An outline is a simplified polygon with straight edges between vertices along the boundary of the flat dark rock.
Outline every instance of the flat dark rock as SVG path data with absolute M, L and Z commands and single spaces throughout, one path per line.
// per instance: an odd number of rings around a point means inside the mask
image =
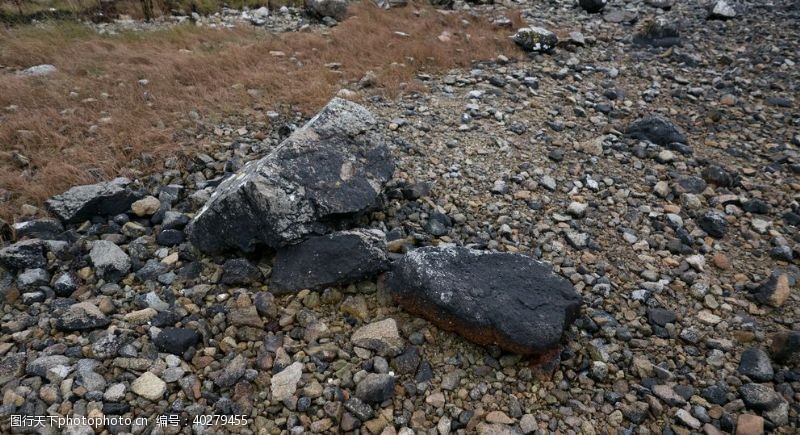
M 130 180 L 123 178 L 118 178 L 111 181 L 88 185 L 76 186 L 61 194 L 53 197 L 46 201 L 47 208 L 62 221 L 68 223 L 78 223 L 96 216 L 108 216 L 126 212 L 130 209 L 131 204 L 143 196 L 139 193 L 129 189 Z
M 495 344 L 508 351 L 523 354 L 541 354 L 558 346 L 565 329 L 575 320 L 581 304 L 581 297 L 569 282 L 556 274 L 544 263 L 519 254 L 487 252 L 460 247 L 437 248 L 426 247 L 412 251 L 394 264 L 387 280 L 387 285 L 395 301 L 407 311 L 425 318 L 444 329 L 456 332 L 473 342 L 483 345 Z
M 632 123 L 628 126 L 625 132 L 626 136 L 636 139 L 648 141 L 658 145 L 665 146 L 674 142 L 687 144 L 686 136 L 671 122 L 663 118 L 656 116 L 652 116 L 643 118 Z
M 249 163 L 243 169 L 220 184 L 205 205 L 196 215 L 187 228 L 189 239 L 196 247 L 205 252 L 218 252 L 231 249 L 251 251 L 260 245 L 278 248 L 297 242 L 310 235 L 327 233 L 342 219 L 357 215 L 374 207 L 383 188 L 394 172 L 394 161 L 383 137 L 375 131 L 376 120 L 368 110 L 357 104 L 339 98 L 335 98 L 304 126 L 293 133 L 274 151 L 260 160 Z
M 170 353 L 177 355 L 182 355 L 191 347 L 196 345 L 200 340 L 199 334 L 194 330 L 187 328 L 179 328 L 169 327 L 164 329 L 154 338 L 154 343 L 160 351 Z
M 302 243 L 287 247 L 277 252 L 270 282 L 270 291 L 279 294 L 308 289 L 314 290 L 334 285 L 348 284 L 369 278 L 388 269 L 388 260 L 384 233 L 376 230 L 354 230 L 339 232 L 324 236 L 310 238 Z

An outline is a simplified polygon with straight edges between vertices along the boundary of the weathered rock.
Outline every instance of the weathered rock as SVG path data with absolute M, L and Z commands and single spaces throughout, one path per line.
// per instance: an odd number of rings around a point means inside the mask
M 49 284 L 50 276 L 46 270 L 41 268 L 37 268 L 35 269 L 28 269 L 17 275 L 17 288 L 25 290 L 31 290 L 37 287 Z
M 760 435 L 764 434 L 764 419 L 759 416 L 751 414 L 740 414 L 736 423 L 736 430 L 735 435 Z
M 746 406 L 751 409 L 758 411 L 766 411 L 774 409 L 782 402 L 782 398 L 777 394 L 772 386 L 768 384 L 763 384 L 750 383 L 742 385 L 739 389 L 739 392 Z
M 724 237 L 727 230 L 728 224 L 724 216 L 716 211 L 709 211 L 699 218 L 697 221 L 698 226 L 710 236 L 714 238 L 720 238 Z
M 749 377 L 751 379 L 758 382 L 764 382 L 771 381 L 774 375 L 772 364 L 766 352 L 756 346 L 748 349 L 742 354 L 739 367 L 738 372 Z
M 140 217 L 149 216 L 155 214 L 159 209 L 161 205 L 160 201 L 156 197 L 148 196 L 136 201 L 131 204 L 131 210 L 135 215 Z
M 142 196 L 138 193 L 133 191 L 128 188 L 131 181 L 125 178 L 118 178 L 111 181 L 88 185 L 76 186 L 61 194 L 55 196 L 46 201 L 47 208 L 60 219 L 67 223 L 76 223 L 84 221 L 96 216 L 103 216 L 114 215 L 128 211 L 132 203 Z
M 437 248 L 425 247 L 413 251 L 395 263 L 387 281 L 387 285 L 396 301 L 409 312 L 422 316 L 444 329 L 456 332 L 470 340 L 482 345 L 495 344 L 509 351 L 524 354 L 541 354 L 558 345 L 564 330 L 574 321 L 581 303 L 581 298 L 569 282 L 555 274 L 543 263 L 518 254 L 484 252 L 460 247 Z
M 25 69 L 18 72 L 19 75 L 29 77 L 40 77 L 49 75 L 57 72 L 57 68 L 51 64 L 40 64 Z
M 227 388 L 234 386 L 239 379 L 243 376 L 247 368 L 247 359 L 242 354 L 238 354 L 218 371 L 212 372 L 209 376 L 218 387 Z
M 778 363 L 787 364 L 800 365 L 800 331 L 789 331 L 788 330 L 775 333 L 772 337 L 772 342 L 770 348 L 772 359 Z
M 215 252 L 233 248 L 250 251 L 260 244 L 275 248 L 296 242 L 311 234 L 328 232 L 333 221 L 358 214 L 374 206 L 385 184 L 393 174 L 394 163 L 389 150 L 381 137 L 373 131 L 376 122 L 371 113 L 361 106 L 345 100 L 335 98 L 303 127 L 297 130 L 274 151 L 264 158 L 248 164 L 238 173 L 222 183 L 187 228 L 190 241 L 202 251 Z
M 87 330 L 105 327 L 112 322 L 101 312 L 97 306 L 89 302 L 82 302 L 73 305 L 61 316 L 57 318 L 55 326 L 59 330 L 69 332 Z
M 160 378 L 151 372 L 149 371 L 144 372 L 144 373 L 131 383 L 131 391 L 140 396 L 152 401 L 156 401 L 162 398 L 167 389 L 167 384 Z
M 347 10 L 348 4 L 346 0 L 305 0 L 305 5 L 308 10 L 319 17 L 330 17 L 335 19 L 338 21 L 342 21 L 347 15 Z
M 360 230 L 337 232 L 329 235 L 310 238 L 304 242 L 281 249 L 277 252 L 270 282 L 270 290 L 278 294 L 308 289 L 315 290 L 335 285 L 339 285 L 364 280 L 386 270 L 388 266 L 385 237 L 383 233 L 377 230 Z
M 44 255 L 44 244 L 41 240 L 35 239 L 30 239 L 13 244 L 0 250 L 0 265 L 12 269 L 18 269 L 39 268 L 47 265 L 47 261 Z
M 261 280 L 262 276 L 260 270 L 246 259 L 242 258 L 228 259 L 223 266 L 223 273 L 220 282 L 224 284 L 233 285 L 248 285 Z
M 534 52 L 550 52 L 555 48 L 558 43 L 558 39 L 555 33 L 543 28 L 534 26 L 519 29 L 512 37 L 512 40 L 524 50 Z
M 70 366 L 71 364 L 70 360 L 67 356 L 61 355 L 44 355 L 46 356 L 41 356 L 28 363 L 25 368 L 26 374 L 33 376 L 46 377 L 49 370 L 57 366 Z
M 60 221 L 49 218 L 44 218 L 42 219 L 36 219 L 14 224 L 14 231 L 17 239 L 28 238 L 34 238 L 48 240 L 54 239 L 65 230 Z
M 387 319 L 365 325 L 356 330 L 351 337 L 351 342 L 356 346 L 372 350 L 383 356 L 394 356 L 399 355 L 402 351 L 403 345 L 403 341 L 399 334 L 396 323 L 394 319 Z
M 295 393 L 297 385 L 301 378 L 303 365 L 299 362 L 295 362 L 290 365 L 278 373 L 272 376 L 271 381 L 271 390 L 272 400 L 278 402 L 291 398 Z
M 710 9 L 710 12 L 708 18 L 711 19 L 728 20 L 736 17 L 736 11 L 727 1 L 723 0 L 716 0 Z
M 155 337 L 154 342 L 157 348 L 163 352 L 171 353 L 177 355 L 182 355 L 190 348 L 196 345 L 200 340 L 199 334 L 194 330 L 187 328 L 179 328 L 169 327 L 161 330 Z
M 380 374 L 370 373 L 361 380 L 356 387 L 355 396 L 362 401 L 368 403 L 380 403 L 392 398 L 394 391 L 394 376 L 387 374 Z
M 11 353 L 4 356 L 0 360 L 0 387 L 12 380 L 20 378 L 25 372 L 26 360 L 26 355 L 23 351 L 18 353 Z
M 648 141 L 658 145 L 665 146 L 671 143 L 687 143 L 686 137 L 674 124 L 663 118 L 656 116 L 649 116 L 636 121 L 628 125 L 625 132 L 626 136 L 639 140 Z
M 96 269 L 98 276 L 109 282 L 117 282 L 128 273 L 131 267 L 131 261 L 128 255 L 120 248 L 112 242 L 104 240 L 98 240 L 93 243 L 89 256 Z
M 755 289 L 754 296 L 759 303 L 776 307 L 782 306 L 788 299 L 792 289 L 796 283 L 795 277 L 791 274 L 777 268 L 764 283 Z
M 607 0 L 578 0 L 578 5 L 586 11 L 590 13 L 596 13 L 601 11 L 607 4 Z

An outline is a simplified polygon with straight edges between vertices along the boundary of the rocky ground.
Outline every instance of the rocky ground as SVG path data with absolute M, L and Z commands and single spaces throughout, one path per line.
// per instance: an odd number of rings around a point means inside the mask
M 530 24 L 555 31 L 561 40 L 552 53 L 511 53 L 441 77 L 419 75 L 428 90 L 391 100 L 373 95 L 361 103 L 379 118 L 377 130 L 387 140 L 396 168 L 384 191 L 380 207 L 351 224 L 383 231 L 388 241 L 386 261 L 396 262 L 418 247 L 453 245 L 528 255 L 546 262 L 582 296 L 583 304 L 553 363 L 479 345 L 408 313 L 393 300 L 383 277 L 285 294 L 275 282 L 286 261 L 264 249 L 245 254 L 203 254 L 186 241 L 183 229 L 223 179 L 251 160 L 263 157 L 305 120 L 276 115 L 274 130 L 252 125 L 196 125 L 200 150 L 191 161 L 167 160 L 164 171 L 150 178 L 93 188 L 87 195 L 114 197 L 101 217 L 63 208 L 56 219 L 16 224 L 16 243 L 0 251 L 3 306 L 0 373 L 3 415 L 115 415 L 150 417 L 150 427 L 109 426 L 108 433 L 494 433 L 796 433 L 800 424 L 800 297 L 795 285 L 797 277 L 800 171 L 797 101 L 800 4 L 792 1 L 731 2 L 737 13 L 731 20 L 708 20 L 709 8 L 702 2 L 677 2 L 667 11 L 655 6 L 670 1 L 611 1 L 600 14 L 588 14 L 567 0 L 472 7 L 500 24 L 513 6 Z M 247 415 L 247 425 L 203 426 L 194 415 Z M 156 428 L 155 415 L 177 414 L 188 425 Z M 94 433 L 91 429 L 74 426 L 69 433 Z M 389 267 L 382 263 L 369 270 L 375 274 Z M 2 432 L 13 431 L 5 418 Z

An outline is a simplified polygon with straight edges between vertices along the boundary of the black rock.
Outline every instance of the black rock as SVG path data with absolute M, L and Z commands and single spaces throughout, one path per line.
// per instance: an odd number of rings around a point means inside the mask
M 411 346 L 392 360 L 391 364 L 394 370 L 399 374 L 411 374 L 415 373 L 420 362 L 420 354 L 419 349 L 415 346 Z
M 796 331 L 782 331 L 777 333 L 772 336 L 772 342 L 770 348 L 770 352 L 775 362 L 782 364 L 792 364 L 796 365 L 800 364 L 800 331 Z
M 735 176 L 732 175 L 722 167 L 715 165 L 711 165 L 703 169 L 702 176 L 705 181 L 711 184 L 721 187 L 731 187 L 735 185 L 737 181 Z
M 169 267 L 160 261 L 156 259 L 149 259 L 140 269 L 136 271 L 134 275 L 138 281 L 143 282 L 152 281 L 157 279 L 157 277 L 165 273 L 169 270 Z
M 392 398 L 394 391 L 394 385 L 395 381 L 393 376 L 388 374 L 381 374 L 369 373 L 357 384 L 356 389 L 355 396 L 360 400 L 367 403 L 381 403 Z
M 58 317 L 55 325 L 58 330 L 68 332 L 90 330 L 104 327 L 112 323 L 96 306 L 88 302 L 82 302 L 70 306 L 66 313 Z
M 360 281 L 371 277 L 389 268 L 384 234 L 377 230 L 362 230 L 343 231 L 324 236 L 310 238 L 302 243 L 287 247 L 277 252 L 270 281 L 270 290 L 278 294 L 292 292 L 307 288 L 314 290 L 330 286 Z
M 183 231 L 175 229 L 166 229 L 161 231 L 157 234 L 156 239 L 157 243 L 162 246 L 175 246 L 180 244 L 184 242 L 185 238 Z
M 351 413 L 357 418 L 362 421 L 366 421 L 372 419 L 374 416 L 374 411 L 371 406 L 365 403 L 356 397 L 352 397 L 344 402 L 344 408 Z
M 766 382 L 772 380 L 774 373 L 770 359 L 765 351 L 757 347 L 752 347 L 743 352 L 741 357 L 740 364 L 738 368 L 738 372 L 749 377 L 752 380 L 758 382 Z
M 753 294 L 754 298 L 761 304 L 768 305 L 775 307 L 779 307 L 783 305 L 789 297 L 792 289 L 796 283 L 796 278 L 793 273 L 789 273 L 779 268 L 771 273 L 769 278 L 754 289 Z
M 196 345 L 200 340 L 199 334 L 194 330 L 187 328 L 182 328 L 168 327 L 161 330 L 154 339 L 154 343 L 160 351 L 177 355 L 182 355 L 190 348 Z
M 38 219 L 17 223 L 14 225 L 14 229 L 17 239 L 28 238 L 36 238 L 46 240 L 56 239 L 64 230 L 64 228 L 60 221 L 55 219 L 45 218 L 43 219 Z
M 71 272 L 66 272 L 57 277 L 53 285 L 53 289 L 56 295 L 60 297 L 68 297 L 79 287 L 80 283 L 78 276 Z
M 639 140 L 648 141 L 658 145 L 665 146 L 673 142 L 686 144 L 687 140 L 684 134 L 673 124 L 667 120 L 657 116 L 652 116 L 643 118 L 632 123 L 627 127 L 625 132 L 626 136 Z
M 61 194 L 53 197 L 46 201 L 47 208 L 65 223 L 78 223 L 99 216 L 111 216 L 128 211 L 132 203 L 144 196 L 128 188 L 131 181 L 125 178 L 118 178 L 111 181 L 90 185 L 76 186 Z
M 404 198 L 409 200 L 413 200 L 428 196 L 431 192 L 432 186 L 430 183 L 424 182 L 419 182 L 408 185 L 402 189 L 402 194 Z
M 229 259 L 223 264 L 223 272 L 220 281 L 221 283 L 229 285 L 248 285 L 261 280 L 262 278 L 262 274 L 260 270 L 248 260 L 243 258 Z
M 663 327 L 670 323 L 675 323 L 677 319 L 675 313 L 670 310 L 665 309 L 661 308 L 652 308 L 647 311 L 648 316 L 648 320 L 651 325 L 655 325 Z
M 41 240 L 35 239 L 30 239 L 13 244 L 0 250 L 0 265 L 10 269 L 19 270 L 44 267 L 48 264 L 44 254 L 44 244 Z
M 395 301 L 406 310 L 425 318 L 444 329 L 456 332 L 468 339 L 482 345 L 495 344 L 506 350 L 522 354 L 539 354 L 554 348 L 559 342 L 563 332 L 576 318 L 582 299 L 568 281 L 557 275 L 544 263 L 519 254 L 485 252 L 459 247 L 438 248 L 426 247 L 412 251 L 394 263 L 386 283 Z
M 429 218 L 424 227 L 427 232 L 432 235 L 437 237 L 445 235 L 448 233 L 449 229 L 452 225 L 452 221 L 446 214 L 438 213 L 432 213 Z
M 709 211 L 697 220 L 698 226 L 710 236 L 714 238 L 723 238 L 727 230 L 728 224 L 723 215 L 714 211 Z
M 703 389 L 701 392 L 702 397 L 714 404 L 720 405 L 724 405 L 727 401 L 728 388 L 723 385 L 713 385 Z
M 601 11 L 607 4 L 607 0 L 579 0 L 578 2 L 581 8 L 590 13 L 596 13 Z
M 184 228 L 189 222 L 189 218 L 186 214 L 174 211 L 166 211 L 163 218 L 162 223 L 162 230 L 180 230 Z
M 759 199 L 751 199 L 746 201 L 742 204 L 742 208 L 746 211 L 751 213 L 760 214 L 767 214 L 770 212 L 771 208 L 769 204 Z
M 681 42 L 679 33 L 676 27 L 666 22 L 657 20 L 646 24 L 640 33 L 636 34 L 633 38 L 633 44 L 641 46 L 647 46 L 660 47 L 664 48 L 679 45 Z M 674 141 L 684 143 L 684 141 Z
M 337 221 L 363 213 L 376 205 L 383 187 L 394 173 L 394 162 L 384 138 L 375 131 L 376 121 L 372 114 L 363 107 L 339 98 L 335 98 L 304 126 L 296 131 L 271 153 L 260 160 L 249 163 L 243 169 L 220 184 L 208 202 L 195 216 L 188 226 L 189 240 L 199 249 L 206 252 L 217 252 L 234 248 L 252 252 L 259 244 L 277 248 L 296 242 L 309 235 L 327 233 Z
M 693 176 L 682 176 L 676 180 L 674 187 L 676 192 L 680 194 L 683 193 L 687 193 L 698 194 L 702 192 L 707 188 L 707 184 L 702 178 Z
M 739 388 L 740 395 L 746 406 L 751 409 L 758 411 L 768 411 L 773 409 L 779 405 L 782 401 L 781 397 L 776 393 L 771 385 L 767 384 L 748 383 L 743 385 Z

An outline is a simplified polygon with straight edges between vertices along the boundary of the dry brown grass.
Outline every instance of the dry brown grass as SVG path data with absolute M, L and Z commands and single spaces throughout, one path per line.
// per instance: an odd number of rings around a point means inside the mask
M 41 204 L 44 199 L 73 185 L 119 175 L 137 175 L 161 169 L 160 163 L 146 167 L 141 163 L 142 153 L 154 154 L 158 163 L 164 154 L 192 153 L 193 141 L 180 131 L 193 123 L 187 114 L 194 109 L 207 118 L 235 115 L 264 121 L 264 111 L 289 107 L 312 114 L 343 87 L 351 85 L 371 69 L 378 77 L 376 91 L 391 95 L 403 90 L 422 86 L 414 81 L 419 71 L 438 72 L 516 51 L 508 39 L 509 29 L 495 29 L 486 18 L 443 12 L 418 4 L 385 12 L 366 3 L 353 6 L 351 17 L 326 34 L 314 32 L 271 35 L 251 29 L 217 30 L 184 26 L 159 31 L 110 37 L 97 35 L 74 24 L 48 28 L 17 28 L 0 32 L 0 65 L 17 69 L 46 62 L 58 66 L 59 72 L 44 78 L 26 78 L 0 72 L 0 216 L 11 220 L 24 203 Z M 20 169 L 10 154 L 15 150 L 30 158 L 30 166 Z M 445 31 L 452 33 L 449 43 L 436 38 Z M 324 65 L 332 62 L 342 63 L 337 72 Z M 270 51 L 283 51 L 286 57 L 272 56 Z M 140 78 L 150 80 L 146 87 L 137 83 Z M 247 90 L 261 91 L 255 98 Z M 395 31 L 405 32 L 410 36 L 398 36 Z M 4 108 L 13 105 L 18 107 L 13 111 Z

